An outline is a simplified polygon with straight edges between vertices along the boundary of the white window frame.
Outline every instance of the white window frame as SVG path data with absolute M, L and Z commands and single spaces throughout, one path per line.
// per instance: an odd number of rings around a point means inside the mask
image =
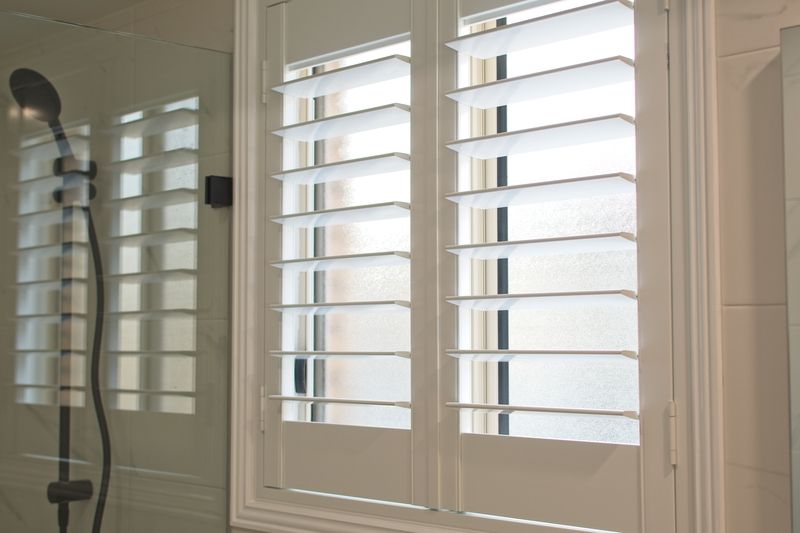
M 724 532 L 722 434 L 719 325 L 718 211 L 715 203 L 717 182 L 715 159 L 713 4 L 686 0 L 639 0 L 655 17 L 669 24 L 669 45 L 664 42 L 664 53 L 670 56 L 670 80 L 637 80 L 637 90 L 669 91 L 669 139 L 670 180 L 661 191 L 671 200 L 664 210 L 671 239 L 670 263 L 672 309 L 665 309 L 665 318 L 672 320 L 674 391 L 677 407 L 677 532 Z M 263 327 L 267 304 L 280 286 L 275 273 L 265 276 L 266 242 L 279 239 L 280 229 L 267 223 L 266 212 L 278 212 L 281 198 L 275 180 L 267 180 L 266 143 L 281 141 L 265 136 L 267 115 L 283 112 L 278 106 L 265 106 L 276 67 L 265 62 L 267 46 L 278 45 L 276 32 L 269 29 L 265 10 L 276 2 L 260 0 L 236 0 L 236 28 L 234 108 L 234 155 L 233 294 L 231 442 L 231 526 L 258 531 L 380 532 L 385 531 L 433 532 L 469 529 L 498 532 L 561 532 L 565 529 L 524 521 L 432 512 L 421 507 L 396 505 L 264 488 L 261 431 L 264 390 L 261 380 L 267 335 L 276 335 Z M 434 436 L 414 466 L 415 504 L 450 509 L 453 496 L 441 491 L 439 481 L 458 475 L 455 461 L 437 463 L 440 447 L 455 449 L 447 439 L 457 439 L 457 416 L 439 413 L 436 397 L 425 400 L 424 418 L 417 412 L 414 428 Z M 420 29 L 433 20 L 452 21 L 426 30 L 426 39 L 414 39 L 412 72 L 435 55 L 438 43 L 455 33 L 456 0 L 413 0 L 412 25 Z M 425 202 L 438 201 L 439 235 L 455 234 L 455 220 L 432 179 L 428 190 L 412 189 L 412 205 L 425 209 Z M 412 325 L 426 322 L 425 313 L 435 315 L 447 291 L 445 279 L 434 290 L 412 295 Z M 412 267 L 412 279 L 437 280 L 438 235 L 425 231 L 426 239 L 411 246 L 434 251 Z M 450 132 L 438 131 L 439 152 L 417 153 L 415 165 L 441 175 L 447 171 L 441 139 Z M 422 84 L 418 73 L 412 99 L 435 102 L 440 96 L 436 80 L 429 75 Z M 435 120 L 412 120 L 412 144 L 438 135 Z M 413 369 L 412 380 L 432 384 L 442 370 L 434 359 L 428 366 Z M 439 351 L 454 345 L 451 339 L 431 335 L 416 341 L 425 345 L 424 351 Z M 444 313 L 445 321 L 439 323 L 440 332 L 455 332 L 455 313 Z M 438 397 L 455 398 L 454 383 L 440 381 Z M 455 68 L 455 61 L 441 62 L 437 71 L 440 78 Z M 412 218 L 412 231 L 424 226 L 422 217 Z M 421 118 L 427 111 L 416 107 Z

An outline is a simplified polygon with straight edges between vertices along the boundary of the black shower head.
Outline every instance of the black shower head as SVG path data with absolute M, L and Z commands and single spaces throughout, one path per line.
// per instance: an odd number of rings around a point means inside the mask
M 15 100 L 22 109 L 33 118 L 51 125 L 58 122 L 61 109 L 61 102 L 55 87 L 41 74 L 36 71 L 25 68 L 20 68 L 11 73 L 9 80 L 10 88 Z

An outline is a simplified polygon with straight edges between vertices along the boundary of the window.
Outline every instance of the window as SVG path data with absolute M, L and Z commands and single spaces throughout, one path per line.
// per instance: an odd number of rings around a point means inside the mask
M 245 389 L 247 402 L 260 393 L 261 438 L 249 442 L 245 459 L 261 466 L 251 492 L 267 520 L 299 514 L 308 529 L 323 530 L 326 518 L 308 518 L 301 509 L 322 509 L 345 521 L 368 515 L 407 532 L 419 529 L 392 520 L 489 531 L 674 531 L 674 477 L 668 429 L 672 392 L 670 330 L 669 222 L 661 197 L 669 190 L 667 161 L 665 22 L 654 6 L 620 0 L 566 0 L 482 3 L 465 0 L 379 2 L 299 0 L 266 8 L 265 174 L 253 178 L 268 207 L 256 234 L 264 255 L 248 252 L 242 261 L 265 288 L 265 297 L 241 300 L 259 334 L 242 337 L 249 363 L 260 372 L 258 390 Z M 363 33 L 351 20 L 355 8 L 381 22 Z

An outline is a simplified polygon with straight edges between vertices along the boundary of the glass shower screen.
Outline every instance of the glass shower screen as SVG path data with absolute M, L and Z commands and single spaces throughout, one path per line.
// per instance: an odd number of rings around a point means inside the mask
M 0 14 L 0 254 L 0 529 L 17 533 L 121 531 L 218 532 L 226 528 L 227 416 L 229 341 L 229 209 L 213 209 L 203 203 L 204 175 L 230 175 L 230 55 L 14 15 Z

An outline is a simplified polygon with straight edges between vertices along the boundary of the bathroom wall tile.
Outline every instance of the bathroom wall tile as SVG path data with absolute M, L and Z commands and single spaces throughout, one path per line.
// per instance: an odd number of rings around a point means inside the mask
M 758 468 L 785 474 L 789 472 L 789 410 L 788 329 L 785 306 L 725 307 L 723 314 L 724 381 L 725 395 L 726 459 L 734 464 Z
M 772 472 L 729 464 L 726 473 L 726 512 L 727 524 L 726 533 L 791 533 L 791 506 L 789 492 L 789 479 L 788 474 Z
M 731 528 L 728 533 L 749 533 L 757 531 L 788 532 L 790 521 L 790 466 L 788 360 L 786 307 L 782 306 L 759 306 L 755 307 L 730 307 L 723 310 L 724 396 L 726 459 L 726 499 Z
M 779 33 L 781 28 L 800 24 L 800 0 L 717 0 L 716 5 L 718 55 L 723 56 L 770 47 L 778 46 L 780 41 Z
M 234 4 L 233 0 L 143 0 L 3 0 L 0 10 L 24 13 L 108 30 L 128 32 L 171 42 L 229 52 L 233 51 Z
M 727 305 L 760 304 L 781 304 L 786 303 L 782 107 L 780 98 L 782 78 L 778 49 L 771 49 L 719 59 L 719 157 L 723 303 Z
M 89 25 L 102 29 L 113 30 L 129 31 L 133 16 L 132 5 L 141 0 L 97 0 L 93 1 L 81 0 L 61 0 L 57 1 L 49 0 L 3 0 L 0 9 L 20 13 L 30 14 L 76 24 Z
M 138 34 L 177 43 L 232 53 L 233 49 L 234 15 L 234 3 L 229 0 L 169 0 L 144 2 L 135 7 L 134 32 Z

